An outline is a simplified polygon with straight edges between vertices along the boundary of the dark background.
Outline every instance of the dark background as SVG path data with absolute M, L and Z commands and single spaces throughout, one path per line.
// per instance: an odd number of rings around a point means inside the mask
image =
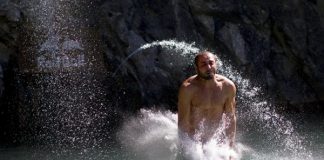
M 92 18 L 90 23 L 97 29 L 102 50 L 103 60 L 106 64 L 106 70 L 101 73 L 107 77 L 102 82 L 107 93 L 107 105 L 117 113 L 134 112 L 143 107 L 167 108 L 176 111 L 177 91 L 180 84 L 186 77 L 195 73 L 190 61 L 169 54 L 169 50 L 164 50 L 159 47 L 148 49 L 130 59 L 120 70 L 116 76 L 111 75 L 126 57 L 142 45 L 154 41 L 171 39 L 191 43 L 195 42 L 196 46 L 201 49 L 208 49 L 214 52 L 223 59 L 230 60 L 231 64 L 255 85 L 261 86 L 264 92 L 277 106 L 280 111 L 285 112 L 323 113 L 324 109 L 324 18 L 324 1 L 314 0 L 288 0 L 284 1 L 274 0 L 270 1 L 250 0 L 153 0 L 94 0 L 91 9 Z M 0 114 L 1 136 L 4 142 L 15 132 L 19 123 L 20 111 L 25 102 L 19 100 L 28 97 L 27 81 L 25 75 L 21 75 L 18 61 L 21 57 L 21 30 L 27 17 L 20 1 L 8 0 L 0 0 Z M 170 67 L 170 63 L 177 65 Z

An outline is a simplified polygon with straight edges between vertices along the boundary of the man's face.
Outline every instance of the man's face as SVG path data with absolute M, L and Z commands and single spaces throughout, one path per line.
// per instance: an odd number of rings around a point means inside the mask
M 209 80 L 213 78 L 216 73 L 216 66 L 215 57 L 211 54 L 202 54 L 204 55 L 200 55 L 198 59 L 196 68 L 198 77 L 202 78 L 206 80 Z

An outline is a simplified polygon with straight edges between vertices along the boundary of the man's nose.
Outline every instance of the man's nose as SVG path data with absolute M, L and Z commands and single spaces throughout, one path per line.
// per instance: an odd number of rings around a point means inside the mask
M 209 63 L 207 66 L 207 69 L 211 69 L 212 67 Z

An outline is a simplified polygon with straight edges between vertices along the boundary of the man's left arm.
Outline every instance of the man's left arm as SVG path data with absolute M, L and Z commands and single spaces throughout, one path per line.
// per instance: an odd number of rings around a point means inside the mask
M 232 83 L 231 82 L 229 86 L 228 98 L 226 99 L 225 108 L 226 122 L 226 126 L 225 133 L 226 131 L 226 136 L 229 142 L 229 146 L 232 148 L 234 147 L 236 130 L 236 117 L 235 113 L 236 101 L 235 99 L 236 95 L 236 88 L 234 84 Z

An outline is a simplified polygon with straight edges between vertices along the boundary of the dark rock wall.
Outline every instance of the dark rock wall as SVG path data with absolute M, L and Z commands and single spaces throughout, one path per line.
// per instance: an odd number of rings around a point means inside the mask
M 321 104 L 324 99 L 323 95 L 324 61 L 323 57 L 324 49 L 323 45 L 324 40 L 323 19 L 323 2 L 295 0 L 285 1 L 253 1 L 219 0 L 209 1 L 205 0 L 171 1 L 158 1 L 140 0 L 138 1 L 104 1 L 101 10 L 103 26 L 103 35 L 108 49 L 107 56 L 117 64 L 128 55 L 142 44 L 156 40 L 173 39 L 180 41 L 195 42 L 202 48 L 206 47 L 216 51 L 221 55 L 230 58 L 236 67 L 241 69 L 245 74 L 258 82 L 283 103 L 295 106 L 309 105 L 308 107 L 318 108 L 317 104 Z M 151 61 L 165 58 L 163 54 L 158 55 L 156 50 L 151 50 L 152 55 L 139 56 L 130 60 L 127 73 L 134 76 L 137 80 L 143 82 L 141 78 L 149 74 L 157 75 L 162 72 L 153 73 L 146 67 L 140 66 L 150 66 L 149 68 L 159 69 L 164 68 Z M 145 87 L 144 92 L 161 93 L 162 88 L 155 84 L 156 90 L 149 86 Z M 164 85 L 165 81 L 175 81 L 166 75 L 160 84 Z M 177 80 L 185 78 L 184 73 Z M 171 72 L 177 69 L 165 70 Z
M 4 74 L 10 74 L 8 70 L 10 70 L 9 64 L 10 58 L 14 58 L 13 57 L 18 51 L 17 46 L 18 46 L 17 42 L 18 36 L 18 29 L 19 29 L 18 25 L 21 17 L 21 13 L 17 5 L 13 4 L 6 0 L 2 0 L 0 4 L 0 97 L 2 97 L 4 92 L 5 86 L 4 82 L 6 78 Z
M 14 81 L 15 77 L 14 72 L 16 64 L 16 58 L 18 51 L 18 38 L 19 22 L 21 19 L 21 13 L 19 7 L 15 4 L 7 0 L 1 0 L 0 3 L 0 127 L 0 142 L 6 142 L 10 141 L 9 137 L 16 131 L 16 117 L 18 116 L 16 108 L 14 103 L 16 87 Z
M 323 57 L 324 49 L 324 2 L 315 0 L 293 0 L 283 1 L 275 0 L 269 1 L 241 0 L 124 0 L 96 0 L 93 4 L 98 6 L 96 22 L 99 26 L 102 40 L 104 44 L 106 60 L 112 74 L 126 57 L 143 44 L 158 40 L 172 39 L 190 43 L 194 42 L 201 48 L 208 48 L 217 52 L 220 56 L 228 59 L 248 77 L 261 84 L 270 93 L 277 96 L 278 100 L 283 103 L 295 106 L 305 106 L 317 109 L 324 100 L 324 61 Z M 116 104 L 123 108 L 131 107 L 130 103 L 138 103 L 131 109 L 138 108 L 142 105 L 167 104 L 175 107 L 178 86 L 184 78 L 193 73 L 193 67 L 188 65 L 188 61 L 168 53 L 159 47 L 155 47 L 133 57 L 118 71 L 117 75 L 110 80 L 111 94 L 111 101 L 116 100 L 122 101 Z M 18 3 L 8 0 L 0 0 L 0 95 L 3 109 L 4 94 L 9 84 L 5 82 L 13 70 L 9 62 L 15 62 L 15 58 L 18 54 L 17 30 L 20 21 L 23 17 L 23 10 Z

